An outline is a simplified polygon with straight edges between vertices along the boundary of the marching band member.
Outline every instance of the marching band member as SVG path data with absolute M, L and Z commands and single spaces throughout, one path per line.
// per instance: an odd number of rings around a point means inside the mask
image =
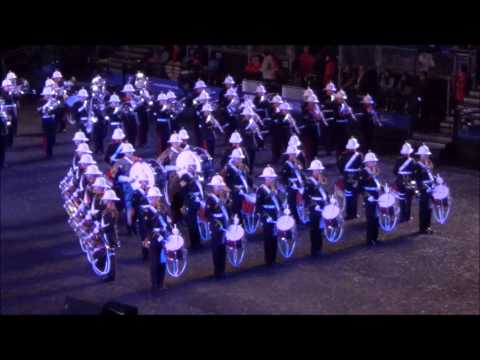
M 87 183 L 86 177 L 85 176 L 85 172 L 88 166 L 97 164 L 96 163 L 96 162 L 92 157 L 91 155 L 87 153 L 88 154 L 83 154 L 78 162 L 78 168 L 76 172 L 74 174 L 73 182 L 74 186 L 78 191 L 79 193 L 83 193 L 86 187 Z
M 109 97 L 108 104 L 108 105 L 106 109 L 106 120 L 108 121 L 109 125 L 113 127 L 113 129 L 119 128 L 122 124 L 121 118 L 120 117 L 121 105 L 121 101 L 118 95 L 114 93 Z
M 95 120 L 93 124 L 92 135 L 94 141 L 95 147 L 95 154 L 104 154 L 104 141 L 106 136 L 107 130 L 107 121 L 109 120 L 109 116 L 107 115 L 105 102 L 104 98 L 104 94 L 100 91 L 98 86 L 94 85 L 92 88 L 92 107 L 93 115 Z
M 241 114 L 241 120 L 239 125 L 239 129 L 241 137 L 244 141 L 244 146 L 246 158 L 246 162 L 251 172 L 253 169 L 255 161 L 256 153 L 258 149 L 263 138 L 260 128 L 254 118 L 255 113 L 252 109 L 248 107 L 244 107 Z
M 407 141 L 402 147 L 400 154 L 401 155 L 396 161 L 393 172 L 396 177 L 396 183 L 400 208 L 400 216 L 399 223 L 410 221 L 411 217 L 411 208 L 412 198 L 414 194 L 414 184 L 412 183 L 417 165 L 415 161 L 410 155 L 415 151 Z
M 124 129 L 127 137 L 128 142 L 133 145 L 136 144 L 138 131 L 138 124 L 139 122 L 135 107 L 136 107 L 135 92 L 134 87 L 130 84 L 125 84 L 122 91 L 125 94 L 123 99 L 122 104 L 121 110 L 119 116 L 123 124 Z
M 233 150 L 237 149 L 241 149 L 245 156 L 246 154 L 246 150 L 242 147 L 243 139 L 241 135 L 238 131 L 234 131 L 231 135 L 229 141 L 230 147 L 227 146 L 224 155 L 221 160 L 220 165 L 221 168 L 223 169 L 229 160 L 231 154 Z
M 101 214 L 101 231 L 106 239 L 107 247 L 116 249 L 120 244 L 118 237 L 118 230 L 117 226 L 120 215 L 116 207 L 116 202 L 120 201 L 120 198 L 118 198 L 114 191 L 110 189 L 107 189 L 102 196 L 103 210 Z M 116 266 L 112 264 L 110 273 L 106 276 L 105 281 L 111 281 L 115 280 L 116 270 L 115 272 Z
M 53 155 L 53 148 L 56 142 L 56 123 L 55 112 L 57 108 L 56 104 L 56 100 L 53 98 L 53 94 L 51 88 L 44 88 L 41 94 L 43 96 L 42 105 L 37 109 L 40 113 L 42 122 L 42 127 L 44 134 L 44 142 L 46 153 L 47 158 L 51 158 Z
M 282 136 L 284 136 L 284 132 L 282 126 L 283 117 L 279 107 L 284 102 L 279 95 L 275 95 L 271 101 L 269 132 L 272 138 L 272 163 L 276 164 L 280 158 L 282 151 Z
M 215 157 L 215 128 L 221 127 L 216 119 L 212 116 L 213 109 L 210 104 L 207 103 L 202 107 L 200 121 L 198 125 L 201 142 L 201 146 L 209 152 L 210 156 Z
M 138 127 L 138 142 L 140 147 L 144 147 L 147 142 L 147 137 L 149 125 L 150 110 L 153 105 L 149 91 L 147 90 L 147 86 L 148 80 L 141 71 L 136 74 L 136 79 L 134 83 L 136 90 L 135 96 L 139 99 L 134 108 L 137 114 L 139 126 Z
M 92 197 L 90 207 L 90 213 L 94 220 L 101 220 L 102 214 L 105 209 L 105 204 L 102 199 L 106 190 L 110 188 L 104 176 L 97 176 L 95 180 L 91 187 L 92 189 Z
M 361 127 L 362 131 L 366 149 L 373 149 L 374 133 L 374 128 L 383 126 L 379 118 L 378 114 L 374 108 L 375 103 L 372 97 L 368 94 L 364 96 L 361 102 L 363 106 L 361 118 Z
M 231 210 L 232 215 L 236 215 L 241 216 L 240 212 L 242 205 L 243 194 L 248 194 L 253 185 L 252 180 L 247 176 L 248 169 L 243 162 L 245 157 L 241 149 L 238 148 L 233 150 L 230 156 L 230 161 L 226 164 L 225 171 L 225 181 L 228 187 L 232 192 L 232 197 Z
M 162 91 L 157 98 L 157 102 L 154 107 L 153 116 L 156 122 L 156 129 L 158 142 L 157 148 L 158 154 L 164 151 L 168 146 L 168 140 L 174 128 L 172 123 L 174 115 L 173 110 L 169 107 L 167 96 Z
M 122 149 L 121 145 L 126 143 L 125 140 L 126 137 L 125 134 L 121 128 L 115 128 L 112 134 L 112 142 L 108 145 L 105 153 L 104 160 L 106 162 L 110 165 L 113 166 L 117 161 L 123 157 L 123 155 L 121 151 Z
M 335 98 L 335 94 L 337 91 L 336 86 L 331 82 L 326 85 L 324 89 L 324 95 L 321 102 L 323 106 L 322 105 L 322 110 L 323 110 L 328 119 L 329 126 L 325 127 L 324 136 L 323 140 L 327 151 L 327 156 L 331 155 L 331 152 L 334 144 L 333 131 L 334 120 L 332 116 L 334 110 L 336 106 Z
M 171 146 L 168 148 L 158 156 L 157 160 L 160 164 L 165 165 L 175 165 L 178 154 L 183 150 L 181 146 L 181 140 L 178 134 L 174 132 L 170 136 L 170 140 L 169 138 L 168 142 Z
M 328 196 L 327 192 L 324 188 L 327 182 L 327 180 L 322 173 L 324 169 L 322 162 L 318 159 L 314 159 L 306 170 L 311 171 L 311 175 L 307 177 L 306 182 L 305 194 L 310 208 L 310 231 L 311 253 L 312 256 L 316 256 L 321 255 L 323 242 L 323 234 L 322 230 L 323 226 L 322 215 L 323 208 L 327 205 L 328 200 Z
M 238 111 L 239 103 L 238 95 L 234 87 L 230 87 L 226 92 L 224 96 L 226 98 L 225 102 L 225 106 L 223 112 L 222 121 L 227 127 L 227 131 L 225 132 L 226 138 L 230 137 L 231 133 L 237 129 L 237 115 Z
M 200 79 L 195 82 L 193 89 L 193 94 L 190 96 L 192 96 L 190 100 L 193 106 L 196 107 L 200 105 L 200 106 L 204 104 L 205 99 L 200 99 L 200 95 L 204 94 L 208 95 L 207 91 L 206 93 L 207 86 L 205 82 Z
M 150 272 L 152 291 L 162 290 L 166 289 L 164 282 L 166 267 L 166 256 L 164 246 L 171 229 L 167 216 L 161 203 L 161 199 L 162 195 L 160 191 L 157 187 L 151 187 L 147 193 L 148 205 L 142 206 L 142 223 L 143 229 L 141 232 L 144 236 L 143 247 L 148 249 L 150 261 Z
M 198 228 L 196 224 L 198 212 L 203 203 L 204 206 L 206 200 L 202 182 L 196 172 L 196 164 L 194 159 L 190 159 L 189 163 L 185 164 L 186 170 L 180 178 L 180 186 L 183 193 L 182 199 L 183 197 L 182 211 L 185 217 L 187 224 L 189 224 L 188 229 L 189 233 L 190 245 L 192 250 L 197 250 L 201 248 L 200 236 Z
M 206 214 L 210 227 L 212 242 L 212 253 L 214 268 L 214 275 L 216 279 L 224 278 L 225 274 L 226 257 L 225 236 L 225 232 L 229 224 L 230 216 L 228 212 L 228 206 L 229 200 L 228 198 L 227 187 L 223 179 L 220 175 L 214 175 L 208 185 L 212 188 L 207 197 L 206 204 Z
M 300 130 L 297 125 L 296 121 L 290 112 L 292 109 L 291 105 L 287 102 L 283 102 L 279 107 L 281 113 L 280 128 L 281 129 L 280 133 L 282 137 L 281 147 L 281 151 L 285 151 L 283 150 L 286 149 L 288 140 L 291 135 L 300 135 Z
M 328 124 L 318 104 L 319 104 L 318 98 L 313 94 L 306 97 L 304 104 L 302 122 L 303 120 L 302 136 L 305 148 L 306 161 L 311 162 L 318 152 L 318 148 L 323 128 L 329 125 Z
M 80 130 L 76 131 L 72 140 L 73 141 L 75 146 L 77 146 L 82 143 L 87 143 L 89 140 L 86 136 L 84 132 Z
M 132 201 L 133 189 L 131 184 L 135 180 L 129 177 L 130 170 L 133 164 L 141 159 L 134 155 L 135 149 L 130 143 L 124 143 L 121 152 L 124 157 L 117 161 L 110 171 L 110 176 L 120 185 L 124 198 L 124 204 L 126 209 L 127 225 L 127 234 L 129 237 L 132 233 L 137 233 L 133 223 L 133 219 L 134 211 Z
M 299 161 L 303 168 L 305 168 L 307 163 L 306 160 L 305 152 L 301 149 L 302 147 L 302 143 L 297 135 L 293 134 L 294 135 L 291 135 L 288 141 L 287 148 L 292 146 L 296 148 L 297 148 L 297 160 Z
M 266 91 L 265 87 L 261 84 L 259 84 L 256 88 L 255 92 L 255 96 L 253 100 L 253 105 L 254 103 L 255 107 L 257 113 L 260 117 L 262 119 L 266 118 L 268 115 L 268 111 L 270 107 L 270 105 L 266 96 L 265 97 Z
M 88 99 L 89 95 L 86 89 L 82 88 L 77 93 L 78 100 L 72 107 L 73 116 L 76 122 L 77 128 L 89 136 L 91 135 L 87 130 L 87 124 L 89 113 L 89 101 Z
M 431 197 L 432 187 L 434 183 L 433 168 L 433 163 L 430 158 L 431 153 L 429 148 L 424 144 L 418 148 L 416 153 L 419 157 L 417 164 L 415 175 L 416 181 L 418 185 L 420 193 L 419 212 L 419 224 L 420 228 L 419 233 L 424 234 L 433 234 L 433 230 L 431 228 L 431 217 L 432 213 L 431 206 Z
M 13 144 L 13 138 L 17 135 L 18 123 L 18 106 L 19 96 L 14 91 L 15 87 L 10 79 L 6 79 L 2 81 L 2 88 L 0 94 L 0 98 L 4 99 L 4 103 L 5 109 L 7 114 L 10 115 L 11 123 L 8 129 L 7 138 L 7 146 L 11 147 Z
M 142 244 L 141 251 L 142 249 L 142 258 L 145 262 L 148 256 L 148 250 L 143 244 L 144 237 L 141 231 L 142 227 L 140 223 L 141 223 L 141 207 L 148 204 L 147 194 L 149 189 L 149 178 L 143 174 L 136 180 L 138 185 L 132 193 L 132 209 L 133 207 L 132 223 L 138 226 L 139 233 Z
M 347 96 L 343 90 L 339 90 L 335 95 L 335 106 L 333 110 L 333 116 L 334 118 L 332 130 L 334 132 L 332 133 L 336 146 L 336 151 L 337 159 L 340 154 L 342 148 L 344 144 L 348 141 L 350 134 L 350 129 L 351 121 L 356 120 L 355 116 L 350 108 L 346 102 Z
M 264 183 L 257 189 L 256 196 L 256 207 L 255 211 L 260 217 L 263 227 L 264 248 L 265 254 L 265 261 L 268 266 L 274 265 L 276 261 L 277 245 L 276 232 L 275 223 L 281 211 L 282 211 L 280 203 L 278 191 L 275 185 L 275 181 L 277 175 L 272 167 L 268 166 L 264 168 L 260 177 L 264 179 Z
M 7 144 L 8 140 L 7 140 L 9 128 L 8 122 L 9 120 L 7 113 L 4 111 L 0 111 L 0 170 L 6 167 L 5 162 L 5 156 Z M 3 100 L 1 98 L 0 100 L 0 105 Z
M 337 163 L 339 170 L 343 177 L 344 187 L 344 193 L 346 204 L 346 215 L 345 220 L 349 220 L 357 218 L 358 191 L 359 178 L 362 165 L 363 155 L 358 151 L 357 151 L 360 146 L 356 138 L 351 137 L 346 144 L 346 149 L 340 156 Z
M 184 150 L 189 150 L 193 151 L 193 149 L 188 143 L 190 137 L 187 131 L 184 127 L 182 127 L 179 132 L 178 135 L 181 141 L 180 147 Z
M 89 147 L 87 143 L 79 143 L 75 150 L 74 157 L 73 157 L 71 169 L 75 172 L 77 169 L 79 164 L 78 163 L 81 158 L 84 154 L 92 154 L 92 152 Z
M 287 192 L 287 200 L 289 208 L 291 211 L 293 216 L 298 224 L 300 221 L 299 216 L 297 210 L 297 202 L 296 197 L 298 192 L 302 192 L 305 184 L 304 178 L 302 173 L 303 167 L 297 159 L 297 155 L 298 151 L 295 146 L 291 146 L 287 148 L 284 154 L 288 156 L 288 159 L 283 163 L 282 168 L 280 173 L 282 182 L 286 188 Z
M 229 90 L 234 90 L 235 92 L 236 93 L 235 89 L 234 89 L 235 81 L 232 76 L 228 75 L 225 79 L 223 83 L 224 84 L 224 88 L 220 91 L 219 96 L 219 105 L 224 108 L 226 108 L 229 102 L 228 100 L 229 100 L 226 95 L 227 94 Z
M 366 233 L 367 237 L 367 243 L 370 245 L 378 245 L 378 232 L 379 224 L 377 210 L 377 203 L 381 186 L 378 177 L 378 159 L 373 152 L 368 151 L 363 162 L 365 165 L 361 172 L 360 181 L 360 186 L 364 193 L 365 211 L 367 222 L 367 229 Z

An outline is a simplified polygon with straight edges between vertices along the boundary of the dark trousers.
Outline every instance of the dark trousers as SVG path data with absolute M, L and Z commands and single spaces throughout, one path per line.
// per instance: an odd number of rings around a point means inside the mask
M 344 193 L 346 202 L 346 215 L 345 219 L 347 220 L 349 219 L 353 219 L 357 217 L 358 191 L 356 187 L 355 187 L 351 184 L 344 181 L 345 187 Z
M 424 231 L 431 227 L 431 213 L 430 200 L 431 202 L 430 196 L 426 191 L 422 191 L 420 195 L 419 210 L 419 219 L 420 231 Z
M 148 114 L 146 113 L 141 112 L 138 114 L 139 122 L 138 136 L 139 140 L 139 146 L 143 146 L 146 145 L 147 141 L 147 136 L 149 127 L 149 123 Z
M 61 109 L 63 110 L 61 110 L 57 113 L 56 118 L 58 130 L 60 132 L 64 131 L 66 128 L 66 112 L 64 108 Z
M 334 150 L 334 146 L 333 129 L 333 123 L 329 121 L 329 126 L 324 126 L 322 130 L 323 138 L 323 143 L 325 147 L 327 154 L 332 154 L 330 153 Z
M 214 273 L 215 277 L 220 277 L 225 274 L 226 262 L 226 248 L 224 243 L 223 245 L 223 240 L 224 234 L 221 230 L 212 229 L 212 254 L 214 269 Z
M 296 222 L 297 224 L 301 223 L 298 215 L 297 206 L 297 192 L 289 187 L 287 191 L 287 200 L 290 211 Z
M 215 155 L 215 139 L 210 138 L 208 139 L 203 139 L 202 144 L 201 146 L 208 151 L 211 157 L 214 157 Z
M 187 221 L 189 235 L 190 243 L 191 248 L 196 249 L 197 249 L 201 247 L 201 243 L 199 231 L 197 221 L 197 212 L 195 211 L 190 211 L 187 215 L 186 219 Z
M 105 123 L 101 122 L 97 122 L 94 126 L 93 131 L 93 138 L 95 146 L 95 154 L 104 152 L 104 140 L 106 136 L 107 127 Z
M 254 164 L 255 164 L 256 150 L 255 148 L 247 148 L 246 151 L 247 151 L 248 161 L 248 166 L 251 174 L 253 172 Z
M 16 115 L 12 113 L 11 122 L 10 128 L 8 130 L 7 137 L 7 141 L 6 146 L 9 147 L 13 146 L 13 140 L 16 135 L 17 135 L 18 125 L 18 119 Z
M 265 262 L 268 266 L 276 263 L 277 246 L 277 239 L 275 235 L 274 230 L 275 224 L 265 223 L 264 221 L 263 226 L 264 250 Z
M 136 122 L 132 121 L 129 122 L 124 124 L 127 141 L 135 147 L 136 146 L 136 142 L 138 129 Z
M 371 126 L 366 126 L 362 127 L 362 133 L 364 141 L 365 149 L 374 151 L 375 150 L 374 145 L 374 129 L 373 125 Z
M 170 134 L 169 130 L 168 132 L 168 127 L 160 125 L 156 125 L 157 141 L 157 154 L 161 154 L 162 152 L 168 148 L 168 142 Z
M 4 165 L 5 161 L 5 155 L 7 144 L 7 136 L 5 135 L 0 135 L 0 169 L 2 169 Z
M 366 231 L 367 239 L 367 243 L 375 243 L 378 239 L 378 226 L 379 228 L 378 217 L 376 211 L 377 207 L 376 206 L 376 202 L 370 202 L 366 201 L 365 212 L 366 210 L 367 227 Z
M 44 121 L 42 122 L 42 126 L 44 133 L 44 141 L 46 153 L 47 157 L 51 157 L 53 154 L 53 148 L 55 144 L 56 140 L 56 123 L 53 119 L 52 121 Z
M 305 156 L 307 164 L 310 164 L 312 160 L 316 157 L 318 150 L 319 138 L 313 134 L 307 134 L 305 135 L 304 135 L 302 140 L 304 145 L 305 152 Z
M 283 143 L 281 138 L 280 138 L 278 134 L 272 134 L 272 164 L 276 164 L 280 158 L 282 154 L 282 147 Z
M 321 214 L 313 209 L 311 209 L 310 214 L 310 231 L 311 253 L 312 256 L 320 254 L 322 250 L 323 242 L 323 233 L 320 228 Z
M 400 198 L 399 201 L 400 213 L 400 217 L 399 222 L 405 222 L 410 220 L 411 216 L 411 208 L 412 198 L 413 194 L 409 191 L 404 188 L 399 188 L 399 194 Z
M 150 266 L 151 284 L 153 289 L 160 288 L 164 286 L 164 280 L 165 276 L 166 264 L 160 261 L 161 247 L 157 246 L 150 246 Z
M 345 125 L 336 124 L 332 129 L 333 133 L 334 142 L 337 155 L 337 156 L 344 150 L 347 143 L 350 135 L 350 131 L 349 126 L 345 124 Z

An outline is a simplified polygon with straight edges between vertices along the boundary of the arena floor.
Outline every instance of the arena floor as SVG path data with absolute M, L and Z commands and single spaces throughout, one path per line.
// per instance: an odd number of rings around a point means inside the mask
M 135 237 L 126 238 L 124 227 L 120 228 L 122 246 L 118 251 L 117 281 L 105 284 L 96 278 L 84 256 L 72 231 L 67 224 L 57 185 L 67 171 L 73 154 L 72 131 L 58 136 L 53 160 L 45 160 L 42 145 L 40 121 L 29 106 L 23 109 L 23 117 L 13 150 L 7 152 L 8 167 L 1 176 L 1 312 L 5 314 L 61 314 L 67 296 L 97 304 L 113 300 L 136 306 L 141 314 L 479 314 L 479 172 L 452 167 L 441 167 L 435 170 L 441 173 L 453 192 L 454 200 L 453 211 L 446 226 L 433 223 L 434 235 L 417 235 L 418 225 L 417 218 L 408 224 L 401 224 L 393 234 L 381 234 L 382 245 L 372 248 L 365 246 L 365 226 L 363 217 L 346 225 L 344 241 L 337 246 L 326 245 L 326 256 L 310 259 L 308 234 L 303 230 L 294 257 L 271 268 L 263 266 L 263 245 L 260 236 L 249 239 L 247 258 L 240 268 L 234 270 L 227 264 L 228 277 L 220 282 L 212 279 L 213 266 L 209 247 L 189 255 L 189 267 L 181 279 L 166 278 L 168 290 L 155 297 L 150 296 L 148 265 L 140 260 L 139 240 Z M 381 157 L 381 174 L 384 179 L 392 179 L 393 157 Z M 338 177 L 333 158 L 322 157 L 331 183 Z M 259 154 L 257 174 L 271 155 L 264 151 Z M 151 147 L 138 152 L 142 157 L 153 157 Z M 413 213 L 418 218 L 418 205 L 415 201 Z M 102 161 L 101 169 L 107 169 Z

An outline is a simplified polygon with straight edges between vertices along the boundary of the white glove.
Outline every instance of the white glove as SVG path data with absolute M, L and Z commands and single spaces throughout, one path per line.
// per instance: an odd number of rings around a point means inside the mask
M 373 196 L 369 196 L 367 200 L 370 202 L 374 202 L 375 200 Z
M 314 210 L 319 211 L 321 211 L 321 207 L 318 205 L 316 205 L 314 209 Z

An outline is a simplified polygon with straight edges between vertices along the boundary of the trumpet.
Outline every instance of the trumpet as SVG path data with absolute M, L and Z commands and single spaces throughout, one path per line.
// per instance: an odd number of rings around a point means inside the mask
M 300 131 L 296 123 L 296 121 L 290 113 L 287 113 L 284 119 L 284 121 L 287 121 L 291 130 L 293 130 L 298 136 L 300 133 Z
M 250 120 L 249 118 L 249 123 L 245 129 L 246 130 L 248 131 L 249 130 L 256 135 L 259 139 L 263 141 L 264 139 L 262 135 L 261 131 L 258 125 L 254 119 L 252 117 Z
M 210 124 L 215 128 L 221 132 L 223 134 L 225 133 L 223 128 L 216 118 L 212 115 L 210 115 L 212 114 L 208 115 L 206 120 L 205 121 L 206 124 Z

